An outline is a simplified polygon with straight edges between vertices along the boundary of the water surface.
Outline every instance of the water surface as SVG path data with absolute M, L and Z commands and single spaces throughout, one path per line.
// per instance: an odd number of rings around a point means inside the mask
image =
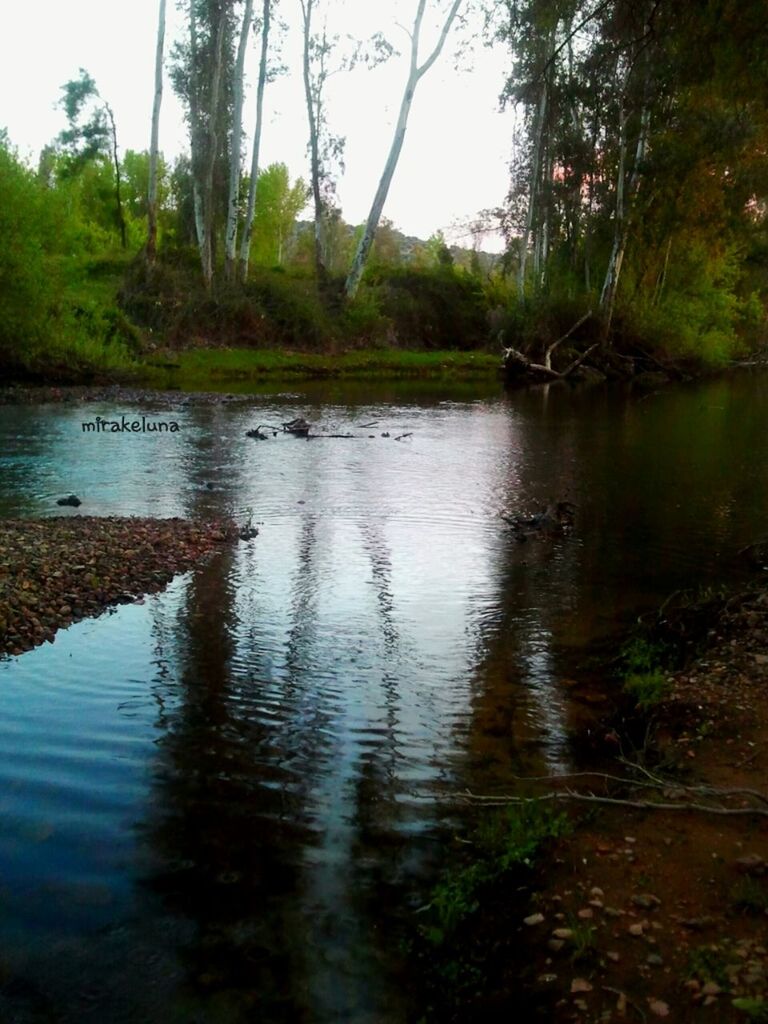
M 437 864 L 456 809 L 451 795 L 468 786 L 511 785 L 512 774 L 568 767 L 574 711 L 566 684 L 579 652 L 677 589 L 734 580 L 744 573 L 735 552 L 764 533 L 768 474 L 765 377 L 743 377 L 649 394 L 615 389 L 546 388 L 506 395 L 494 389 L 333 384 L 237 404 L 137 411 L 180 423 L 178 434 L 83 434 L 82 421 L 138 412 L 105 404 L 0 407 L 0 516 L 57 515 L 56 497 L 75 492 L 86 514 L 184 516 L 230 513 L 259 523 L 260 535 L 174 581 L 166 592 L 61 632 L 54 643 L 0 663 L 0 964 L 6 980 L 0 998 L 21 1021 L 397 1021 L 405 1018 L 396 971 L 395 925 Z M 498 512 L 527 513 L 552 499 L 569 499 L 579 508 L 572 537 L 517 541 Z M 357 435 L 350 439 L 245 438 L 246 429 L 300 415 L 322 432 Z

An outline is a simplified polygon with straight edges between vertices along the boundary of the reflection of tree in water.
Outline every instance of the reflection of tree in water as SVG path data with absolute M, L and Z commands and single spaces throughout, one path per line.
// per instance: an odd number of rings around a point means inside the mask
M 575 537 L 532 536 L 522 543 L 501 521 L 490 553 L 494 565 L 488 569 L 487 582 L 494 595 L 484 593 L 467 633 L 472 646 L 475 684 L 468 745 L 470 755 L 468 784 L 480 788 L 509 781 L 512 776 L 536 769 L 550 770 L 563 764 L 565 737 L 568 729 L 567 712 L 560 687 L 562 672 L 559 647 L 568 631 L 582 566 L 580 546 Z M 547 386 L 513 402 L 501 420 L 500 429 L 507 437 L 496 438 L 500 455 L 494 492 L 500 507 L 522 515 L 577 493 L 574 435 L 566 419 L 550 432 L 546 444 L 537 436 L 552 406 Z M 531 412 L 527 407 L 534 403 L 538 406 Z
M 250 1018 L 257 1005 L 262 1020 L 300 1019 L 302 958 L 301 926 L 293 908 L 303 846 L 307 840 L 296 776 L 289 771 L 290 749 L 279 750 L 282 737 L 260 708 L 260 675 L 240 663 L 237 638 L 243 631 L 237 612 L 238 567 L 243 549 L 232 549 L 219 554 L 191 578 L 176 626 L 178 653 L 178 698 L 159 744 L 154 777 L 154 817 L 146 829 L 156 855 L 155 866 L 147 880 L 168 908 L 196 922 L 196 939 L 185 951 L 192 991 L 206 1002 L 205 1020 Z M 208 439 L 199 457 L 205 465 L 190 459 L 202 479 L 213 477 L 218 453 Z M 193 490 L 190 513 L 198 500 L 208 511 L 218 495 Z M 230 492 L 238 481 L 228 480 Z

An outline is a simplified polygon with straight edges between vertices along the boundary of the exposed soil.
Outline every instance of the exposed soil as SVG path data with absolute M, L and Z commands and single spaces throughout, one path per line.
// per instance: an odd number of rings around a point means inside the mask
M 595 805 L 586 815 L 577 803 L 575 835 L 561 843 L 545 873 L 544 882 L 515 928 L 535 966 L 534 1002 L 542 1019 L 577 1022 L 652 1020 L 719 1022 L 768 1020 L 768 798 L 768 593 L 755 591 L 730 600 L 721 608 L 702 655 L 687 669 L 671 676 L 671 695 L 651 715 L 648 747 L 604 766 L 604 772 L 652 782 L 626 764 L 630 760 L 652 765 L 651 774 L 667 781 L 659 789 L 621 787 L 598 777 L 573 779 L 573 790 L 640 800 L 715 804 L 734 809 L 754 807 L 764 814 L 722 815 L 690 810 L 643 810 Z M 759 793 L 702 794 L 681 788 L 703 785 L 722 790 L 751 790 Z
M 57 630 L 78 620 L 97 615 L 112 605 L 134 601 L 142 595 L 162 590 L 175 574 L 188 570 L 239 535 L 234 523 L 218 520 L 200 522 L 177 519 L 159 519 L 75 516 L 28 520 L 0 520 L 0 654 L 19 654 L 53 638 Z

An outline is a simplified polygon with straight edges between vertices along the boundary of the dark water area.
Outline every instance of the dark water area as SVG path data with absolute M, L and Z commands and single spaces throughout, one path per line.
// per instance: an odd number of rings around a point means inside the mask
M 174 581 L 165 592 L 60 632 L 54 643 L 0 662 L 0 1020 L 93 1022 L 400 1021 L 409 1013 L 399 980 L 397 930 L 442 861 L 445 839 L 460 818 L 453 795 L 466 788 L 511 787 L 514 773 L 568 770 L 575 713 L 566 683 L 583 652 L 676 590 L 744 579 L 738 550 L 766 533 L 768 489 L 767 378 L 744 376 L 656 392 L 552 388 L 504 394 L 494 385 L 325 384 L 238 404 L 137 411 L 149 418 L 179 422 L 178 434 L 84 434 L 81 422 L 138 413 L 105 405 L 0 406 L 0 516 L 57 515 L 56 497 L 75 492 L 88 515 L 252 515 L 261 534 Z M 554 498 L 577 505 L 576 528 L 570 537 L 517 541 L 498 512 L 529 513 Z M 351 439 L 246 438 L 246 429 L 303 415 L 321 432 L 358 435 Z

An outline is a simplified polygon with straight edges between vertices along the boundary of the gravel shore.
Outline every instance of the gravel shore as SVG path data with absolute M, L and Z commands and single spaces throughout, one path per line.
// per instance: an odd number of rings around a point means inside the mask
M 239 533 L 233 523 L 221 520 L 205 521 L 118 517 L 67 516 L 33 520 L 0 520 L 0 654 L 19 654 L 47 640 L 52 640 L 57 630 L 81 619 L 101 614 L 108 606 L 130 602 L 143 594 L 161 591 L 174 576 L 189 569 L 236 538 Z

